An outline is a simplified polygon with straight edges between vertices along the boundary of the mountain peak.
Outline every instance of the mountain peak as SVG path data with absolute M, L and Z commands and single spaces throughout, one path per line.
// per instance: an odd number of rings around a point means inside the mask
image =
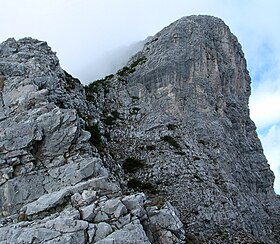
M 18 40 L 10 39 L 0 45 L 0 242 L 25 243 L 41 242 L 56 243 L 101 243 L 106 242 L 129 243 L 133 241 L 139 243 L 184 243 L 201 241 L 219 243 L 255 242 L 276 243 L 280 241 L 279 217 L 280 203 L 273 190 L 274 176 L 267 163 L 254 125 L 249 116 L 248 100 L 250 93 L 250 79 L 241 45 L 222 20 L 209 16 L 188 16 L 174 22 L 149 39 L 142 50 L 130 59 L 127 65 L 114 74 L 83 87 L 78 81 L 60 67 L 58 59 L 47 43 L 30 38 Z
M 127 172 L 126 176 L 129 186 L 137 190 L 145 190 L 146 183 L 154 188 L 178 209 L 188 231 L 205 240 L 213 240 L 219 242 L 244 236 L 246 241 L 259 240 L 270 242 L 270 230 L 278 231 L 273 222 L 267 222 L 270 214 L 275 215 L 275 210 L 268 214 L 262 205 L 254 205 L 262 199 L 275 199 L 270 202 L 272 209 L 279 205 L 273 190 L 273 175 L 263 154 L 262 148 L 256 133 L 256 127 L 249 117 L 248 101 L 250 93 L 250 79 L 241 45 L 222 20 L 209 16 L 192 16 L 182 18 L 166 27 L 148 40 L 143 49 L 130 60 L 127 66 L 122 69 L 114 76 L 108 77 L 101 82 L 90 85 L 95 90 L 87 89 L 87 94 L 96 94 L 92 98 L 95 105 L 100 110 L 100 119 L 105 122 L 106 133 L 110 134 L 108 141 L 110 151 Z M 130 172 L 126 167 L 126 158 L 136 158 L 142 162 L 142 166 Z M 258 209 L 258 216 L 250 212 L 251 208 Z M 226 238 L 217 233 L 228 233 Z M 252 237 L 251 233 L 262 233 Z M 250 226 L 253 221 L 256 227 Z M 108 124 L 108 117 L 112 118 Z

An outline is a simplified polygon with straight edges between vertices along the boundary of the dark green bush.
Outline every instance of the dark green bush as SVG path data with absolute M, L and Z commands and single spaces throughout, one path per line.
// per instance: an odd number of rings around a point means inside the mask
M 146 148 L 148 151 L 152 151 L 156 149 L 156 146 L 154 145 L 147 145 Z
M 118 111 L 116 110 L 114 111 L 112 111 L 111 114 L 106 117 L 105 118 L 103 121 L 106 125 L 113 125 L 117 119 L 120 119 L 120 115 Z
M 133 62 L 130 66 L 130 68 L 134 68 L 138 65 L 140 64 L 144 64 L 146 61 L 146 57 L 140 57 L 140 58 Z
M 105 117 L 105 119 L 103 119 L 103 122 L 107 125 L 113 125 L 115 121 L 115 118 L 114 117 L 109 115 L 110 116 Z
M 108 85 L 108 81 L 114 77 L 115 76 L 111 74 L 102 79 L 97 80 L 92 82 L 87 85 L 84 86 L 86 94 L 87 99 L 88 101 L 92 101 L 94 97 L 90 94 L 94 93 L 97 93 L 100 87 L 102 87 L 103 88 L 105 93 L 107 93 L 109 92 Z
M 115 110 L 111 112 L 112 116 L 117 119 L 121 118 L 120 117 L 120 113 L 116 110 Z
M 171 145 L 177 149 L 181 149 L 181 148 L 178 142 L 172 137 L 168 135 L 165 136 L 161 138 L 161 139 L 167 142 Z
M 173 124 L 168 124 L 167 126 L 168 130 L 175 130 L 177 127 L 177 125 Z
M 133 178 L 134 179 L 130 179 L 127 184 L 128 187 L 136 190 L 142 190 L 148 193 L 153 194 L 157 194 L 158 192 L 158 190 L 154 187 L 152 183 L 148 182 L 143 182 L 137 179 Z
M 137 65 L 142 64 L 146 62 L 146 58 L 144 57 L 142 57 L 138 59 L 132 63 L 129 67 L 127 66 L 124 67 L 117 72 L 118 75 L 121 76 L 128 76 L 128 75 L 133 73 L 137 70 L 135 69 Z
M 132 73 L 135 72 L 135 68 L 132 68 L 132 69 L 126 66 L 124 67 L 116 73 L 120 76 L 127 76 Z
M 100 151 L 102 151 L 104 146 L 102 140 L 101 133 L 97 124 L 94 124 L 90 125 L 86 123 L 85 128 L 85 130 L 91 133 L 91 137 L 89 141 Z
M 72 77 L 70 74 L 65 71 L 64 72 L 65 76 L 65 80 L 66 82 L 64 86 L 67 91 L 69 91 L 73 89 L 74 89 L 77 84 L 80 84 L 80 81 L 76 78 Z
M 126 173 L 131 173 L 135 172 L 139 169 L 143 167 L 145 166 L 143 165 L 145 165 L 143 161 L 139 159 L 131 157 L 130 157 L 128 158 L 127 158 L 123 164 L 123 168 Z
M 97 80 L 91 83 L 90 83 L 84 87 L 86 92 L 86 94 L 95 93 L 99 92 L 98 91 L 98 88 L 104 85 L 105 79 L 100 79 L 102 80 Z

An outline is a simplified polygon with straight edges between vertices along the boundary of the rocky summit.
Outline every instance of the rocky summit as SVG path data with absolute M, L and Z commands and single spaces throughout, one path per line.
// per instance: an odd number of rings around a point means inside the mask
M 250 95 L 250 79 L 242 49 L 236 38 L 222 20 L 208 16 L 189 16 L 176 21 L 152 37 L 147 38 L 144 48 L 130 59 L 127 65 L 116 73 L 84 86 L 60 67 L 58 59 L 47 43 L 29 38 L 17 40 L 9 39 L 0 45 L 0 243 L 124 243 L 280 243 L 280 200 L 273 190 L 274 176 L 268 165 L 256 132 L 256 128 L 249 116 L 248 100 Z

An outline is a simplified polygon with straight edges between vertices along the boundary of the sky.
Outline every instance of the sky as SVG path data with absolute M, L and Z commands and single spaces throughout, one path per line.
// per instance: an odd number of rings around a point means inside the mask
M 155 34 L 163 28 L 181 17 L 194 14 L 203 14 L 212 15 L 223 19 L 237 37 L 243 48 L 252 80 L 252 94 L 250 100 L 250 114 L 257 127 L 257 131 L 262 142 L 265 154 L 276 178 L 275 183 L 275 191 L 280 195 L 280 34 L 279 30 L 280 18 L 280 0 L 144 0 L 0 0 L 1 11 L 0 18 L 0 43 L 10 37 L 16 38 L 29 37 L 47 41 L 59 58 L 62 68 L 81 80 L 85 84 L 115 71 L 121 64 L 125 64 L 128 56 L 141 47 L 141 41 L 147 37 Z

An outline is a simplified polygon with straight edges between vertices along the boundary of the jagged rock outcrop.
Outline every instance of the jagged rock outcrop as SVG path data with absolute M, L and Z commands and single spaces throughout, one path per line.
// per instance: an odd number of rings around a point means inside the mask
M 140 52 L 131 58 L 127 66 L 112 75 L 86 86 L 87 97 L 92 103 L 91 110 L 99 114 L 99 118 L 103 123 L 109 149 L 117 164 L 122 166 L 121 177 L 126 176 L 128 187 L 152 194 L 157 194 L 170 201 L 180 211 L 180 216 L 186 227 L 190 239 L 199 239 L 208 242 L 223 243 L 254 242 L 279 243 L 279 200 L 273 190 L 274 176 L 267 163 L 254 125 L 249 116 L 248 100 L 250 93 L 250 79 L 243 52 L 237 39 L 220 19 L 207 16 L 192 16 L 180 19 L 162 30 L 148 41 Z M 111 170 L 116 171 L 116 164 L 110 164 Z
M 102 157 L 98 151 L 103 145 L 101 136 L 95 124 L 98 116 L 90 113 L 83 88 L 79 81 L 61 69 L 58 59 L 45 42 L 27 38 L 17 41 L 10 39 L 0 45 L 0 174 L 0 243 L 150 243 L 154 234 L 158 235 L 162 239 L 162 243 L 183 243 L 185 238 L 183 225 L 177 216 L 174 209 L 168 202 L 157 206 L 142 193 L 124 194 L 118 182 L 113 182 L 113 177 L 103 164 L 107 153 L 104 147 Z M 157 219 L 163 224 L 156 226 Z

